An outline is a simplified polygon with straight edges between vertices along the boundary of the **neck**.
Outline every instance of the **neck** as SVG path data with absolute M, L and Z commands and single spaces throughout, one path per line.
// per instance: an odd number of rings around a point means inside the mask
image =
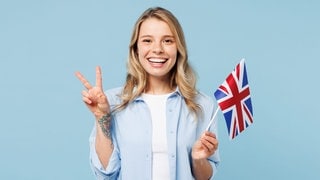
M 152 80 L 154 81 L 149 80 L 146 88 L 144 92 L 144 93 L 149 94 L 156 94 L 154 95 L 161 94 L 167 94 L 174 91 L 174 88 L 169 86 L 171 85 L 169 83 L 167 80 Z

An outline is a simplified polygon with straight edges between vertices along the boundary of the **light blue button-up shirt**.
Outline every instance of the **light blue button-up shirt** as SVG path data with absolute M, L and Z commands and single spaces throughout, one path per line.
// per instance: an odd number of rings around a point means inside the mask
M 123 110 L 112 114 L 112 136 L 114 145 L 114 149 L 111 156 L 107 167 L 103 168 L 96 153 L 95 147 L 96 125 L 93 129 L 90 138 L 90 164 L 97 179 L 105 180 L 114 179 L 131 180 L 135 179 L 144 180 L 152 180 L 152 128 L 151 115 L 147 105 L 141 97 L 138 97 Z M 194 179 L 192 173 L 192 165 L 191 150 L 195 142 L 205 130 L 214 111 L 214 102 L 212 98 L 199 92 L 196 98 L 196 102 L 201 106 L 202 114 L 197 120 L 194 115 L 189 110 L 178 88 L 177 90 L 168 97 L 166 109 L 168 154 L 171 180 L 190 180 Z M 107 98 L 112 109 L 121 102 L 120 95 L 122 88 L 117 88 L 106 91 Z M 218 149 L 208 160 L 211 164 L 214 174 L 220 159 Z M 217 128 L 209 130 L 217 134 Z

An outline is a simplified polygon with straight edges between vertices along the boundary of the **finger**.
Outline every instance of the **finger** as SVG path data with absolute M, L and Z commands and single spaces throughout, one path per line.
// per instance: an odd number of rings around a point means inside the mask
M 82 96 L 85 97 L 89 98 L 90 96 L 88 92 L 84 90 L 82 92 Z
M 213 132 L 207 131 L 203 134 L 206 136 L 209 136 L 215 138 L 216 138 L 216 136 Z
M 86 79 L 80 72 L 76 72 L 75 74 L 77 77 L 82 83 L 86 89 L 91 89 L 92 87 L 88 81 Z
M 204 136 L 203 139 L 208 142 L 214 146 L 217 146 L 218 142 L 218 141 L 215 137 L 209 136 Z
M 208 151 L 216 150 L 218 145 L 218 142 L 216 138 L 211 136 L 205 136 L 207 135 L 203 136 L 201 139 L 201 143 L 205 146 L 205 149 L 206 147 Z
M 203 147 L 206 151 L 210 153 L 214 153 L 217 149 L 218 145 L 217 144 L 213 144 L 206 142 L 202 141 Z
M 104 89 L 102 87 L 102 75 L 100 66 L 97 66 L 96 69 L 96 86 L 100 88 L 100 89 Z
M 213 144 L 212 144 L 208 141 L 204 139 L 201 139 L 202 146 L 206 149 L 207 152 L 209 152 L 214 148 Z
M 82 99 L 84 103 L 88 104 L 92 104 L 92 102 L 89 98 L 85 97 L 82 98 Z
M 91 97 L 87 91 L 82 91 L 82 99 L 85 103 L 90 104 L 92 103 Z

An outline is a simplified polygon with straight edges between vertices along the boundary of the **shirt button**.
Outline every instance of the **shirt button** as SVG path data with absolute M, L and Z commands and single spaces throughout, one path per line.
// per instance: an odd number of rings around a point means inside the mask
M 170 109 L 169 108 L 169 112 L 172 112 L 174 110 Z

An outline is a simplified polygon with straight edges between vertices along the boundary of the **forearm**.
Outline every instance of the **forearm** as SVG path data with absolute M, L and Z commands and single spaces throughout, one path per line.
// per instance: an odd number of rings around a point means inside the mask
M 193 174 L 196 180 L 208 180 L 213 175 L 213 171 L 211 165 L 207 159 L 193 159 L 192 162 L 192 166 Z
M 111 119 L 110 115 L 106 115 L 99 118 L 97 118 L 96 129 L 96 139 L 95 144 L 96 152 L 100 161 L 100 162 L 104 168 L 106 168 L 108 164 L 109 160 L 113 150 L 113 146 L 111 134 Z

